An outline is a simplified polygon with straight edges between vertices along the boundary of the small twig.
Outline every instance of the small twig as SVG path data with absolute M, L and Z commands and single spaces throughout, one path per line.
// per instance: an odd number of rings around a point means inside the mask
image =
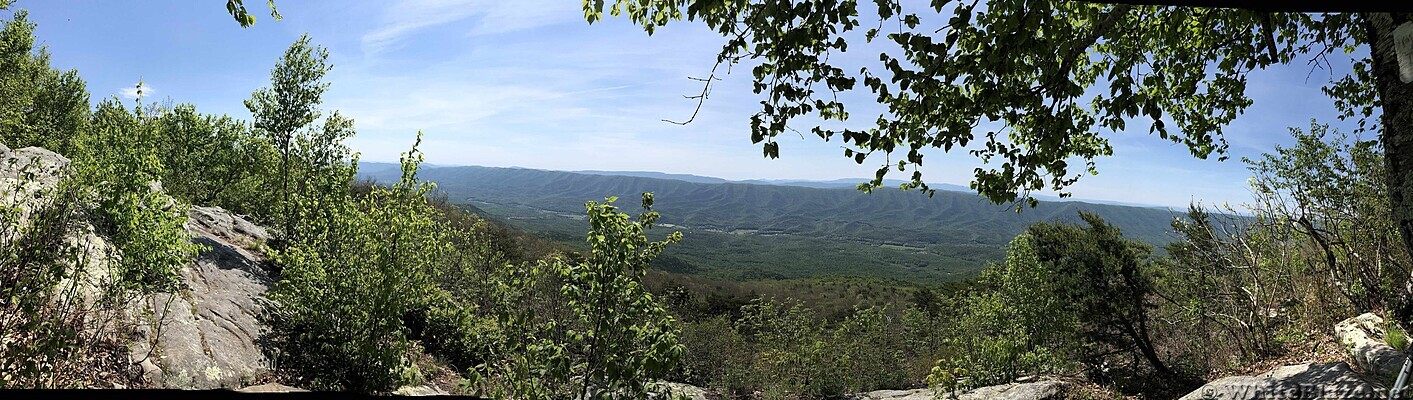
M 688 77 L 688 79 L 704 82 L 703 89 L 699 94 L 691 96 L 682 96 L 687 99 L 694 99 L 698 101 L 692 114 L 686 121 L 680 122 L 667 119 L 662 119 L 662 121 L 679 125 L 686 125 L 694 121 L 700 112 L 705 100 L 709 98 L 710 93 L 713 82 L 721 79 L 716 77 L 716 72 L 722 64 L 722 60 L 718 59 L 707 78 Z

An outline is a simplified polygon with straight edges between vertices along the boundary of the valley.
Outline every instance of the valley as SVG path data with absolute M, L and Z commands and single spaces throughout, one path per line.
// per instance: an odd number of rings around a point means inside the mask
M 449 202 L 467 207 L 470 211 L 583 251 L 584 201 L 616 196 L 621 211 L 634 213 L 639 192 L 653 192 L 663 219 L 649 236 L 659 238 L 675 230 L 684 233 L 684 241 L 671 247 L 653 263 L 655 268 L 668 272 L 734 280 L 792 279 L 833 276 L 893 279 L 921 283 L 962 280 L 974 276 L 981 268 L 1004 257 L 1004 245 L 1033 222 L 1076 222 L 1079 210 L 1095 212 L 1122 229 L 1125 234 L 1158 248 L 1172 240 L 1169 227 L 1174 212 L 1158 208 L 1082 202 L 1041 202 L 1038 207 L 1018 213 L 1009 207 L 994 205 L 956 185 L 944 185 L 930 198 L 922 193 L 888 189 L 867 193 L 858 192 L 853 181 L 733 181 L 692 175 L 601 171 L 573 172 L 469 166 L 441 166 L 422 169 L 419 177 L 436 183 Z M 362 163 L 360 177 L 388 183 L 401 173 L 394 164 Z

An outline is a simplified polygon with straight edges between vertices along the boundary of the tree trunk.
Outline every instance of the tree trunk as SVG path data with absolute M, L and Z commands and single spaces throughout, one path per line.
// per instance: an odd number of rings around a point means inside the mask
M 1374 84 L 1382 110 L 1381 121 L 1383 130 L 1381 137 L 1385 152 L 1386 166 L 1392 215 L 1399 229 L 1405 247 L 1413 254 L 1413 84 L 1400 77 L 1400 67 L 1395 46 L 1394 31 L 1404 24 L 1413 23 L 1413 14 L 1403 13 L 1360 13 L 1370 51 L 1373 66 Z M 1411 280 L 1405 284 L 1405 288 L 1393 311 L 1396 320 L 1408 323 L 1413 315 L 1413 288 Z M 1402 68 L 1413 68 L 1409 65 Z
M 1137 328 L 1131 323 L 1126 324 L 1131 338 L 1143 357 L 1148 361 L 1158 374 L 1163 375 L 1171 375 L 1171 372 L 1163 362 L 1157 353 L 1155 348 L 1149 335 L 1144 316 L 1140 315 Z M 1140 313 L 1144 312 L 1140 309 Z

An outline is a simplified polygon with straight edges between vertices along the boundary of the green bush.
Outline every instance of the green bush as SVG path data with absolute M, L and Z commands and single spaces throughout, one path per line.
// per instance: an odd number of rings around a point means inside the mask
M 660 216 L 651 210 L 652 195 L 644 192 L 642 200 L 643 211 L 635 220 L 612 205 L 616 198 L 586 203 L 590 228 L 586 239 L 592 251 L 579 261 L 556 259 L 523 266 L 508 266 L 497 278 L 497 291 L 502 300 L 496 311 L 508 341 L 500 358 L 478 370 L 473 383 L 475 390 L 498 398 L 507 397 L 526 399 L 583 397 L 590 398 L 641 398 L 662 390 L 653 383 L 673 370 L 682 353 L 674 320 L 641 283 L 650 262 L 669 244 L 680 240 L 680 233 L 673 233 L 664 241 L 652 242 L 645 235 Z M 547 293 L 541 290 L 541 285 L 558 286 L 558 291 Z
M 87 131 L 79 138 L 75 155 L 73 179 L 84 189 L 95 206 L 92 222 L 97 231 L 121 252 L 117 269 L 123 285 L 115 288 L 121 291 L 135 290 L 141 292 L 176 290 L 180 281 L 180 269 L 196 250 L 184 228 L 187 217 L 186 206 L 172 199 L 161 189 L 160 179 L 165 169 L 161 159 L 151 152 L 158 140 L 154 127 L 144 122 L 147 117 L 139 105 L 130 111 L 115 99 L 107 99 L 99 104 Z
M 410 325 L 413 336 L 418 338 L 423 348 L 456 371 L 464 373 L 488 361 L 490 356 L 496 352 L 499 346 L 507 340 L 495 319 L 481 313 L 474 307 L 458 303 L 443 292 L 433 296 L 427 307 L 413 310 Z
M 895 319 L 885 307 L 861 307 L 839 324 L 831 334 L 830 339 L 833 368 L 828 369 L 838 373 L 838 379 L 843 384 L 845 392 L 865 392 L 878 389 L 907 387 L 911 382 L 907 369 L 905 342 Z
M 755 349 L 755 356 L 751 364 L 755 378 L 753 384 L 768 397 L 782 396 L 805 398 L 816 398 L 844 394 L 845 385 L 832 370 L 830 348 L 822 320 L 798 301 L 780 302 L 759 299 L 743 308 L 743 316 L 736 327 Z
M 767 398 L 816 399 L 884 389 L 906 389 L 925 384 L 926 378 L 946 340 L 941 332 L 953 315 L 934 315 L 916 308 L 908 308 L 899 314 L 886 307 L 857 307 L 834 322 L 822 316 L 799 300 L 755 298 L 739 310 L 740 318 L 732 322 L 727 313 L 683 322 L 681 338 L 685 350 L 681 366 L 672 374 L 672 379 L 714 389 L 728 398 L 756 398 L 758 394 Z
M 1034 321 L 1026 321 L 1009 298 L 997 293 L 979 293 L 967 297 L 962 317 L 955 322 L 955 327 L 943 340 L 943 356 L 935 363 L 927 382 L 943 393 L 1005 383 L 1024 375 L 1060 370 L 1066 365 L 1059 351 L 1052 349 L 1052 345 L 1063 344 L 1043 341 L 1032 335 Z
M 35 47 L 34 24 L 29 22 L 26 10 L 16 10 L 0 31 L 0 141 L 13 148 L 38 146 L 72 157 L 73 142 L 86 128 L 90 113 L 90 99 L 84 82 L 75 71 L 60 71 L 50 67 L 50 55 L 44 47 Z M 0 2 L 0 10 L 7 10 L 11 2 Z
M 1005 261 L 988 267 L 982 274 L 979 287 L 962 298 L 955 311 L 954 321 L 940 337 L 942 353 L 928 378 L 928 383 L 947 392 L 1008 382 L 1022 375 L 1055 370 L 1064 367 L 1063 360 L 1075 342 L 1074 335 L 1078 322 L 1063 309 L 1067 300 L 1056 295 L 1056 275 L 1047 265 L 1039 261 L 1032 236 L 1023 233 L 1009 244 Z
M 26 222 L 20 222 L 20 211 L 11 202 L 0 206 L 0 387 L 63 387 L 81 385 L 103 371 L 86 363 L 121 353 L 126 343 L 125 320 L 116 317 L 126 310 L 127 302 L 145 293 L 175 290 L 181 285 L 179 271 L 196 249 L 182 227 L 187 218 L 185 206 L 168 198 L 157 186 L 164 168 L 160 159 L 152 156 L 154 135 L 146 114 L 137 109 L 130 111 L 113 99 L 102 101 L 92 113 L 84 83 L 74 71 L 52 70 L 46 49 L 35 46 L 34 27 L 24 10 L 18 10 L 0 31 L 0 144 L 15 148 L 39 146 L 72 159 L 58 187 L 48 193 L 0 193 L 0 199 L 28 198 L 34 207 Z M 70 239 L 87 233 L 87 227 L 118 250 L 114 252 L 89 252 Z M 0 191 L 9 191 L 38 176 L 22 173 L 17 181 L 6 182 Z M 88 265 L 107 265 L 109 275 L 89 276 Z M 0 0 L 0 9 L 7 9 L 12 2 Z
M 269 323 L 273 332 L 272 343 L 283 366 L 316 388 L 379 392 L 405 382 L 397 380 L 410 365 L 408 331 L 403 318 L 416 309 L 426 307 L 428 296 L 434 288 L 430 275 L 447 250 L 445 230 L 435 219 L 423 196 L 431 186 L 415 179 L 420 156 L 415 147 L 403 160 L 404 180 L 390 188 L 377 187 L 364 197 L 320 205 L 326 218 L 303 221 L 305 241 L 291 243 L 288 248 L 273 252 L 273 259 L 283 266 L 283 276 L 269 296 L 273 303 Z
M 194 105 L 182 104 L 158 114 L 151 122 L 158 132 L 158 147 L 153 151 L 161 157 L 165 168 L 161 178 L 166 192 L 184 203 L 204 205 L 220 205 L 234 210 L 246 208 L 236 197 L 240 185 L 257 177 L 262 165 L 262 153 L 266 152 L 268 145 L 250 131 L 246 124 L 228 117 L 198 114 Z
M 88 375 L 83 362 L 86 358 L 84 329 L 87 306 L 81 302 L 65 301 L 67 297 L 75 295 L 74 265 L 81 265 L 83 255 L 78 248 L 65 245 L 65 238 L 80 221 L 81 211 L 77 187 L 65 183 L 55 190 L 42 193 L 19 193 L 0 186 L 0 198 L 38 196 L 44 200 L 35 203 L 26 223 L 21 221 L 22 209 L 0 203 L 0 388 L 41 388 L 68 387 Z
M 1386 324 L 1385 331 L 1385 339 L 1388 345 L 1401 352 L 1406 352 L 1409 345 L 1409 340 L 1407 332 L 1395 322 L 1390 321 Z
M 725 316 L 717 316 L 712 318 L 682 323 L 682 331 L 680 338 L 684 350 L 681 364 L 672 377 L 676 380 L 712 388 L 724 393 L 732 393 L 748 386 L 754 374 L 747 368 L 751 354 L 745 339 L 735 329 L 734 322 Z
M 1341 295 L 1359 312 L 1388 309 L 1396 319 L 1413 320 L 1413 304 L 1399 303 L 1408 299 L 1405 285 L 1413 266 L 1406 246 L 1389 245 L 1402 239 L 1389 201 L 1390 197 L 1382 145 L 1377 141 L 1361 139 L 1312 121 L 1309 130 L 1289 128 L 1296 144 L 1291 147 L 1278 146 L 1257 160 L 1245 160 L 1253 174 L 1252 180 L 1255 215 L 1266 218 L 1262 225 L 1276 232 L 1295 234 L 1293 241 L 1301 241 L 1311 250 L 1303 258 L 1311 265 L 1321 269 Z

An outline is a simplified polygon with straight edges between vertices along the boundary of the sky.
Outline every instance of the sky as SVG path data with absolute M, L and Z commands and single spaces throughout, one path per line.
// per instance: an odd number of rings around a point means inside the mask
M 718 83 L 692 124 L 678 125 L 662 121 L 688 119 L 698 103 L 683 96 L 699 93 L 701 83 L 688 78 L 706 76 L 724 39 L 701 24 L 681 22 L 660 29 L 651 37 L 620 18 L 587 25 L 579 0 L 406 0 L 402 1 L 290 0 L 277 1 L 283 20 L 271 20 L 263 1 L 247 0 L 258 23 L 244 30 L 227 14 L 222 1 L 20 0 L 15 8 L 26 9 L 56 68 L 78 70 L 96 101 L 113 96 L 130 102 L 140 81 L 146 100 L 196 104 L 199 111 L 250 119 L 242 101 L 268 83 L 270 70 L 284 50 L 304 33 L 329 51 L 332 66 L 324 108 L 354 119 L 358 134 L 349 143 L 364 161 L 396 162 L 421 130 L 426 163 L 571 170 L 626 170 L 693 174 L 731 179 L 827 179 L 871 177 L 883 160 L 868 159 L 862 166 L 844 157 L 841 141 L 825 142 L 809 134 L 780 136 L 780 159 L 766 159 L 750 139 L 748 117 L 758 110 L 759 97 L 751 93 L 750 65 L 738 66 Z M 1097 160 L 1098 175 L 1085 177 L 1069 188 L 1075 197 L 1185 208 L 1189 202 L 1238 205 L 1250 201 L 1247 167 L 1240 161 L 1291 143 L 1289 127 L 1308 127 L 1312 118 L 1341 128 L 1331 101 L 1319 91 L 1333 73 L 1300 63 L 1253 73 L 1247 89 L 1255 104 L 1226 129 L 1231 160 L 1194 159 L 1186 147 L 1149 135 L 1145 123 L 1109 136 L 1115 155 Z M 922 170 L 927 181 L 967 185 L 980 161 L 962 152 L 928 152 Z M 841 125 L 863 128 L 881 111 L 865 92 L 844 98 L 856 118 Z M 876 60 L 882 48 L 852 44 L 844 62 Z M 1334 56 L 1336 77 L 1348 68 Z M 808 132 L 808 120 L 796 127 Z

